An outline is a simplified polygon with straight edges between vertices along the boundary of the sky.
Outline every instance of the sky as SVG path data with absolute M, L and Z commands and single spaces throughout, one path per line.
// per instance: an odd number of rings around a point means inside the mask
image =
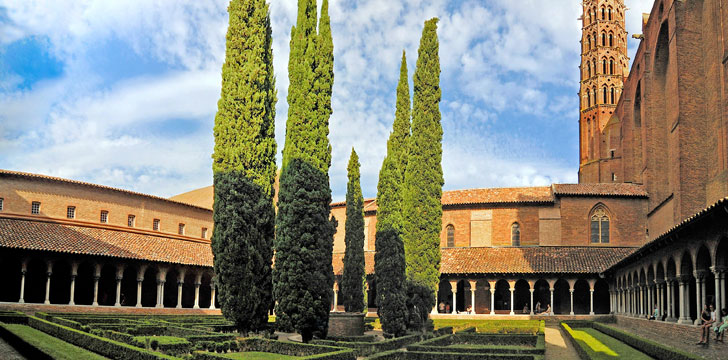
M 220 92 L 227 26 L 227 0 L 0 0 L 0 168 L 44 174 L 121 188 L 166 197 L 212 184 L 213 124 Z M 578 96 L 581 5 L 577 0 L 329 0 L 335 59 L 335 75 L 329 136 L 333 151 L 330 173 L 333 200 L 344 200 L 346 189 L 346 167 L 352 145 L 360 156 L 363 195 L 375 197 L 377 180 L 394 117 L 395 95 L 402 51 L 406 51 L 410 80 L 415 69 L 419 41 L 424 21 L 437 16 L 441 67 L 444 189 L 531 186 L 576 182 L 578 167 Z M 290 29 L 296 23 L 296 0 L 271 0 L 270 7 L 277 93 L 276 135 L 279 165 L 285 131 Z M 650 11 L 653 0 L 626 0 L 629 55 L 633 56 L 639 42 L 630 36 L 641 31 L 641 13 Z

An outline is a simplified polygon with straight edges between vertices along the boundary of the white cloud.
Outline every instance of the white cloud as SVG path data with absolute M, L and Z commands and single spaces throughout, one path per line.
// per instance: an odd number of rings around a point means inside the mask
M 51 52 L 63 65 L 63 77 L 35 84 L 31 90 L 0 93 L 0 149 L 5 155 L 0 166 L 86 180 L 166 196 L 211 183 L 212 124 L 220 89 L 220 69 L 224 57 L 227 0 L 204 1 L 150 0 L 17 1 L 0 0 L 0 13 L 9 19 L 0 25 L 0 47 L 25 36 L 47 37 Z M 331 178 L 335 199 L 343 199 L 346 182 L 346 165 L 351 147 L 355 146 L 362 162 L 362 182 L 365 196 L 373 196 L 394 113 L 395 91 L 402 49 L 407 51 L 410 78 L 414 70 L 423 21 L 438 15 L 443 95 L 441 107 L 445 132 L 443 162 L 447 188 L 529 185 L 576 180 L 576 163 L 560 158 L 542 144 L 502 128 L 503 118 L 527 114 L 533 123 L 515 125 L 528 128 L 546 123 L 572 124 L 576 99 L 567 92 L 578 87 L 579 3 L 574 1 L 481 1 L 364 0 L 360 1 L 332 1 L 330 8 L 335 49 L 335 82 L 330 134 L 333 151 Z M 284 139 L 287 104 L 289 35 L 297 13 L 295 0 L 273 0 L 270 4 L 274 41 L 274 58 L 278 95 L 276 133 L 280 153 Z M 162 64 L 169 69 L 161 73 L 138 75 L 108 82 L 98 67 L 88 58 L 113 41 L 123 43 L 141 59 Z M 652 0 L 630 0 L 627 24 L 631 33 L 640 28 L 641 12 L 650 10 Z M 185 122 L 190 131 L 169 135 L 161 131 L 177 120 Z M 10 89 L 20 80 L 7 78 L 0 83 L 0 89 Z M 120 59 L 119 67 L 135 66 Z M 558 94 L 549 93 L 552 88 L 565 90 Z

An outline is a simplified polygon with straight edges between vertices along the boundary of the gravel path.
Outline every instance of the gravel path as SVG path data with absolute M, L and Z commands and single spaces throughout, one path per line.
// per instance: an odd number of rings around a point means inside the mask
M 558 326 L 547 326 L 545 329 L 545 336 L 546 348 L 545 359 L 563 360 L 580 359 L 576 351 L 568 340 L 563 334 L 561 330 Z
M 28 359 L 16 351 L 13 347 L 8 344 L 4 339 L 0 338 L 0 358 L 7 360 L 26 360 Z

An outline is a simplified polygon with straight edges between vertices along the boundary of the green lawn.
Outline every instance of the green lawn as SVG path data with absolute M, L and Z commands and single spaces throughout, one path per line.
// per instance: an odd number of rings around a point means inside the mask
M 476 327 L 476 332 L 481 333 L 506 334 L 536 334 L 539 330 L 542 320 L 481 320 L 459 319 L 433 319 L 435 329 L 446 327 L 453 327 L 455 332 L 471 327 Z
M 289 359 L 298 359 L 298 357 L 271 353 L 261 352 L 239 352 L 235 353 L 217 354 L 230 359 L 257 360 L 263 360 L 280 359 L 284 360 Z
M 134 340 L 139 342 L 142 344 L 146 344 L 146 339 L 153 340 L 157 340 L 159 345 L 170 345 L 184 343 L 188 343 L 187 339 L 179 337 L 167 336 L 134 336 Z
M 618 358 L 634 360 L 651 359 L 652 358 L 614 338 L 611 337 L 592 328 L 575 328 L 571 330 L 572 335 L 592 359 L 614 359 Z
M 65 342 L 40 331 L 25 325 L 15 324 L 0 324 L 0 325 L 40 350 L 56 359 L 63 360 L 95 360 L 108 359 L 102 356 Z

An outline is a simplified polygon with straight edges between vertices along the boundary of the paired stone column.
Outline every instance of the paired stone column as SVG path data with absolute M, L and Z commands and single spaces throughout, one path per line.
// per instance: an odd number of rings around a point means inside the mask
M 697 316 L 694 321 L 694 325 L 699 325 L 701 320 L 700 319 L 700 315 L 702 311 L 705 297 L 705 285 L 704 287 L 705 279 L 706 274 L 704 270 L 697 270 L 693 272 L 695 278 L 696 286 L 696 312 Z
M 98 306 L 98 288 L 99 282 L 101 275 L 101 264 L 96 264 L 95 266 L 94 281 L 94 294 L 92 306 Z
M 515 286 L 514 288 L 515 282 L 509 282 L 510 298 L 510 315 L 514 315 L 514 296 Z
M 214 278 L 211 278 L 210 286 L 211 288 L 211 303 L 209 309 L 215 309 L 215 293 L 216 291 L 215 282 Z
M 645 296 L 644 292 L 645 285 L 641 284 L 639 286 L 639 316 L 641 317 L 645 314 L 644 309 L 644 300 Z
M 574 288 L 576 281 L 577 280 L 573 279 L 571 280 L 567 280 L 569 286 L 570 298 L 570 315 L 574 315 L 573 304 L 573 298 Z M 553 309 L 553 304 L 552 307 Z
M 436 314 L 438 313 L 439 297 L 439 282 L 437 288 L 437 289 L 435 292 L 435 306 L 434 304 L 432 311 L 431 309 L 431 314 Z
M 199 309 L 199 291 L 201 284 L 201 280 L 202 274 L 198 273 L 196 276 L 194 285 L 195 287 L 194 303 L 193 308 L 195 309 Z
M 689 296 L 688 291 L 689 279 L 689 275 L 678 275 L 679 287 L 680 311 L 680 316 L 678 320 L 678 324 L 693 324 L 689 314 L 689 307 L 688 300 Z
M 532 287 L 529 289 L 530 293 L 530 315 L 534 315 L 534 293 L 535 289 Z
M 27 259 L 24 259 L 21 264 L 21 281 L 19 299 L 19 303 L 24 303 L 24 298 L 25 282 L 25 278 L 27 271 Z
M 178 277 L 178 288 L 177 303 L 176 308 L 180 309 L 181 307 L 182 309 L 182 297 L 184 281 L 184 277 L 180 277 L 179 279 Z
M 137 275 L 137 284 L 136 303 L 136 307 L 141 309 L 142 305 L 142 286 L 144 279 L 144 275 L 146 270 L 146 266 L 145 265 L 141 265 L 138 270 Z
M 331 310 L 335 312 L 337 311 L 338 303 L 338 294 L 339 288 L 338 281 L 335 281 L 333 287 L 334 296 L 333 301 L 333 310 Z
M 725 308 L 725 297 L 724 293 L 725 289 L 724 277 L 725 269 L 718 267 L 713 266 L 712 270 L 714 275 L 715 283 L 715 305 L 718 310 Z
M 594 315 L 593 302 L 594 289 L 595 281 L 594 279 L 590 280 L 588 282 L 590 289 L 589 288 L 590 294 L 590 310 L 589 315 Z M 611 297 L 611 291 L 610 294 L 610 309 L 611 307 L 611 302 L 612 304 Z
M 673 322 L 676 321 L 675 316 L 674 302 L 674 298 L 673 283 L 674 279 L 671 278 L 666 280 L 667 296 L 667 310 L 668 316 L 666 320 Z
M 47 274 L 45 294 L 45 299 L 44 304 L 50 304 L 49 298 L 50 292 L 50 287 L 52 272 L 53 262 L 49 261 L 47 263 L 47 270 L 46 274 Z
M 70 292 L 70 296 L 69 305 L 75 305 L 74 299 L 75 293 L 75 282 L 77 275 L 78 269 L 78 265 L 80 265 L 76 262 L 71 263 L 71 275 Z
M 490 305 L 490 315 L 495 315 L 495 306 L 494 301 L 495 285 L 494 287 L 491 283 L 490 290 L 489 288 L 491 296 Z
M 453 302 L 452 303 L 452 314 L 456 314 L 456 304 L 457 284 L 457 280 L 450 280 L 449 282 L 451 287 L 452 297 Z
M 121 265 L 117 267 L 116 278 L 116 292 L 115 307 L 120 307 L 121 305 L 121 285 L 123 278 L 124 267 L 125 266 Z
M 471 296 L 471 312 L 472 314 L 476 314 L 475 298 L 475 294 L 476 290 L 477 280 L 469 280 Z
M 550 292 L 550 303 L 549 303 L 551 311 L 550 310 L 550 315 L 554 315 L 554 306 L 553 302 L 554 294 L 554 288 L 552 287 L 549 288 Z

